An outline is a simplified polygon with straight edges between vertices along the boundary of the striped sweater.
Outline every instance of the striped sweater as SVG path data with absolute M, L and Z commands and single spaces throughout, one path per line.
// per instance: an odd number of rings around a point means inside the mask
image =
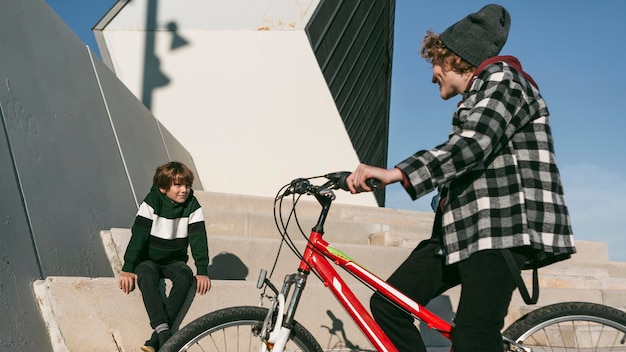
M 165 264 L 177 261 L 188 262 L 187 246 L 190 246 L 195 263 L 197 275 L 207 275 L 208 263 L 208 249 L 206 232 L 202 208 L 193 194 L 193 190 L 190 190 L 190 195 L 185 203 L 176 203 L 160 192 L 157 187 L 153 186 L 150 192 L 139 207 L 132 229 L 132 235 L 124 257 L 124 264 L 122 270 L 126 272 L 133 272 L 138 264 L 145 260 L 150 260 L 160 264 Z

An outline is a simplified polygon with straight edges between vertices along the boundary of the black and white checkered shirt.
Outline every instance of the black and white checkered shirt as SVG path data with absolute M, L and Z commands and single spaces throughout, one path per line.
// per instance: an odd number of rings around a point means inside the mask
M 575 251 L 568 211 L 564 201 L 562 185 L 555 159 L 547 106 L 538 91 L 516 68 L 503 61 L 489 65 L 475 77 L 453 117 L 451 133 L 447 141 L 431 150 L 418 152 L 396 166 L 404 172 L 410 184 L 405 188 L 413 200 L 441 186 L 447 194 L 442 205 L 442 229 L 445 256 L 448 264 L 459 262 L 480 250 L 531 246 L 541 259 L 549 262 L 563 259 Z

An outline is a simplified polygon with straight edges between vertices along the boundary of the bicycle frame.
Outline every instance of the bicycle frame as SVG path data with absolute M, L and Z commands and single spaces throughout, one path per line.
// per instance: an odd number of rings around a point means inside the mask
M 310 185 L 309 179 L 297 179 L 282 188 L 275 199 L 274 214 L 276 225 L 283 239 L 274 263 L 275 268 L 284 242 L 300 260 L 297 272 L 285 276 L 281 292 L 272 283 L 265 269 L 261 269 L 256 288 L 262 289 L 259 307 L 241 306 L 221 309 L 198 318 L 179 331 L 161 348 L 165 351 L 186 351 L 191 345 L 203 350 L 205 346 L 239 349 L 243 345 L 258 347 L 259 352 L 273 352 L 294 351 L 318 351 L 322 350 L 317 338 L 294 318 L 310 273 L 315 273 L 330 290 L 377 351 L 398 351 L 332 264 L 344 269 L 361 283 L 372 289 L 397 307 L 449 339 L 453 336 L 453 326 L 434 314 L 355 262 L 344 253 L 323 240 L 323 228 L 336 189 L 348 190 L 346 180 L 350 172 L 339 172 L 313 178 L 326 177 L 329 181 L 321 186 Z M 535 345 L 540 350 L 555 348 L 559 350 L 573 348 L 578 351 L 615 349 L 623 352 L 626 315 L 622 310 L 594 303 L 582 302 L 565 302 L 545 306 L 523 316 L 508 327 L 502 336 L 504 352 L 532 352 Z M 323 207 L 316 224 L 308 235 L 303 231 L 297 218 L 295 208 L 300 195 L 314 195 Z M 288 233 L 289 225 L 294 219 L 300 235 L 307 239 L 305 251 L 298 249 Z M 287 218 L 283 217 L 282 198 L 293 194 L 293 206 Z M 262 307 L 265 299 L 270 299 L 270 308 Z M 274 294 L 265 294 L 268 287 Z
M 446 338 L 451 339 L 453 328 L 451 324 L 430 311 L 354 261 L 342 251 L 333 247 L 323 239 L 324 227 L 334 196 L 333 189 L 342 189 L 347 191 L 346 178 L 350 172 L 339 172 L 325 175 L 329 181 L 321 186 L 312 186 L 308 179 L 295 179 L 289 185 L 284 187 L 276 198 L 275 202 L 291 194 L 308 194 L 314 196 L 322 207 L 318 220 L 308 236 L 304 253 L 300 255 L 295 248 L 290 247 L 301 259 L 297 272 L 286 276 L 280 293 L 266 276 L 266 271 L 262 269 L 257 284 L 257 288 L 269 287 L 275 293 L 275 297 L 265 296 L 272 300 L 260 334 L 264 342 L 264 346 L 261 351 L 269 350 L 282 352 L 292 328 L 296 311 L 309 274 L 312 270 L 331 291 L 335 298 L 340 303 L 377 351 L 397 352 L 396 348 L 391 341 L 331 263 L 341 267 L 356 278 L 363 284 L 374 290 L 392 303 Z M 530 352 L 530 349 L 502 335 L 504 343 L 508 346 L 505 350 Z M 277 217 L 275 206 L 275 220 L 283 239 L 289 238 L 286 223 L 282 222 L 282 216 Z M 295 288 L 287 305 L 286 298 L 294 284 Z M 283 226 L 281 231 L 278 219 L 279 217 Z M 371 188 L 377 187 L 376 183 L 370 183 Z
M 322 207 L 319 217 L 308 238 L 307 246 L 302 256 L 298 269 L 298 274 L 287 275 L 281 294 L 283 302 L 289 291 L 289 287 L 295 283 L 296 287 L 287 310 L 286 321 L 288 326 L 293 318 L 308 276 L 312 269 L 320 277 L 324 285 L 329 288 L 337 300 L 344 308 L 375 348 L 379 351 L 398 351 L 388 337 L 333 266 L 330 261 L 347 271 L 393 303 L 447 338 L 451 338 L 452 328 L 451 324 L 437 316 L 390 285 L 386 282 L 357 263 L 341 251 L 331 246 L 323 238 L 323 229 L 331 204 L 334 199 L 334 194 L 325 187 L 328 183 L 312 193 L 308 181 L 300 179 L 292 182 L 292 188 L 298 193 L 308 192 L 314 195 Z M 276 336 L 270 340 L 275 341 L 281 340 Z M 286 336 L 282 332 L 284 341 Z M 280 333 L 277 329 L 275 335 Z
M 430 328 L 437 331 L 447 338 L 450 338 L 452 327 L 449 323 L 434 314 L 355 262 L 349 257 L 338 249 L 334 248 L 324 241 L 320 232 L 312 231 L 310 235 L 308 244 L 299 267 L 299 271 L 307 273 L 312 269 L 320 276 L 324 283 L 332 292 L 335 297 L 346 310 L 368 339 L 378 351 L 397 351 L 393 344 L 375 321 L 372 316 L 366 309 L 329 261 L 333 262 L 358 278 L 395 304 L 423 322 Z

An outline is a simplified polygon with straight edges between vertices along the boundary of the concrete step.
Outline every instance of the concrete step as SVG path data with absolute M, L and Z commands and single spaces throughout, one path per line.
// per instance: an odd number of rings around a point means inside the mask
M 600 268 L 606 271 L 609 277 L 626 279 L 626 262 L 611 261 L 602 259 L 598 260 L 594 260 L 586 257 L 590 257 L 585 255 L 585 248 L 589 245 L 595 245 L 598 243 L 582 241 L 577 241 L 576 243 L 579 250 L 570 260 L 555 263 L 547 267 L 556 270 L 561 270 L 567 272 L 572 268 L 571 262 L 575 261 L 578 266 L 588 268 Z
M 507 326 L 521 316 L 538 307 L 567 300 L 602 303 L 620 308 L 626 307 L 626 280 L 610 275 L 625 268 L 626 263 L 610 263 L 601 261 L 570 260 L 539 269 L 540 297 L 538 304 L 534 306 L 526 306 L 517 290 L 514 294 L 506 322 Z M 236 236 L 208 236 L 212 257 L 209 269 L 210 276 L 215 280 L 230 280 L 225 282 L 217 281 L 220 287 L 235 285 L 238 295 L 228 294 L 222 297 L 219 293 L 227 290 L 212 291 L 213 299 L 208 306 L 214 309 L 229 306 L 245 304 L 250 296 L 258 297 L 258 292 L 253 292 L 259 270 L 263 268 L 268 270 L 272 268 L 280 241 L 275 239 Z M 412 248 L 364 245 L 360 244 L 343 243 L 338 247 L 346 254 L 382 278 L 387 278 L 409 254 Z M 345 325 L 350 336 L 356 336 L 360 338 L 350 337 L 352 343 L 363 345 L 368 343 L 332 296 L 317 280 L 309 280 L 306 293 L 315 302 L 331 302 L 334 306 L 330 310 L 344 322 L 350 321 L 350 325 Z M 129 229 L 112 229 L 108 231 L 102 231 L 104 247 L 116 248 L 110 256 L 110 263 L 121 263 L 120 252 L 122 256 L 131 233 Z M 457 308 L 460 291 L 458 287 L 450 290 L 444 295 L 434 300 L 428 307 L 444 318 L 451 320 Z M 273 282 L 278 285 L 284 276 L 295 271 L 299 260 L 285 247 L 276 265 Z M 313 331 L 315 327 L 321 327 L 321 322 L 329 319 L 328 315 L 320 314 L 318 305 L 316 311 L 310 312 L 304 308 L 299 311 L 306 318 L 299 318 L 303 324 Z M 367 306 L 371 292 L 349 276 L 345 279 L 355 290 L 358 296 Z M 424 329 L 426 338 L 434 347 L 448 342 L 437 333 Z M 316 332 L 322 341 L 332 340 L 335 336 L 328 336 L 328 332 L 321 328 Z M 198 313 L 193 306 L 187 318 L 201 315 L 207 311 L 201 309 Z M 523 276 L 529 288 L 531 271 L 524 271 Z M 295 241 L 296 248 L 304 248 L 305 241 Z M 582 242 L 577 245 L 584 248 L 588 243 Z M 593 248 L 597 248 L 594 242 L 588 244 Z M 113 270 L 119 273 L 119 268 Z
M 573 271 L 578 271 L 582 273 L 579 276 L 573 273 L 563 274 L 551 274 L 549 269 L 539 270 L 539 281 L 540 287 L 579 289 L 626 290 L 626 280 L 623 278 L 618 278 L 606 276 L 599 276 L 595 277 L 588 274 L 592 272 L 603 271 L 599 269 L 592 270 L 589 268 L 573 268 Z M 524 272 L 522 276 L 528 287 L 531 287 L 531 272 Z M 604 270 L 602 274 L 604 274 L 608 271 Z
M 212 278 L 218 279 L 255 280 L 260 269 L 272 270 L 280 245 L 280 240 L 266 238 L 223 236 L 208 236 L 208 241 L 212 259 L 209 268 L 209 273 Z M 554 288 L 599 289 L 609 289 L 626 290 L 626 282 L 623 278 L 610 276 L 610 271 L 604 266 L 605 262 L 579 262 L 568 260 L 562 264 L 549 266 L 540 269 L 539 274 L 540 286 Z M 398 267 L 411 252 L 413 248 L 363 245 L 350 243 L 343 243 L 336 247 L 372 272 L 385 279 Z M 114 273 L 120 273 L 123 260 L 123 256 L 131 234 L 129 229 L 115 228 L 101 232 L 102 240 Z M 295 271 L 299 263 L 297 257 L 283 244 L 281 254 L 275 266 L 275 276 L 280 278 Z M 294 241 L 296 249 L 303 250 L 307 244 L 304 240 Z M 523 276 L 529 286 L 531 281 L 531 271 L 524 271 Z M 193 268 L 193 262 L 191 258 L 189 264 Z M 626 263 L 621 264 L 626 268 Z
M 50 277 L 34 283 L 34 290 L 56 351 L 81 351 L 88 345 L 90 351 L 135 351 L 151 334 L 147 318 L 138 289 L 127 295 L 118 290 L 115 278 Z M 314 276 L 309 281 L 296 316 L 297 320 L 313 333 L 322 346 L 327 348 L 339 341 L 341 335 L 331 335 L 326 327 L 342 322 L 348 341 L 363 348 L 368 348 L 369 343 L 328 290 Z M 221 308 L 242 305 L 258 306 L 260 301 L 260 290 L 256 289 L 255 282 L 247 280 L 213 280 L 210 294 L 195 297 L 182 323 L 182 327 L 198 317 Z M 579 300 L 606 304 L 604 290 L 544 289 L 538 305 L 530 307 L 524 305 L 519 297 L 514 297 L 507 319 L 506 325 L 531 310 L 543 305 L 564 301 L 563 296 L 572 301 Z M 433 301 L 428 308 L 445 319 L 452 320 L 460 290 L 455 288 Z M 424 333 L 424 338 L 428 346 L 439 346 L 447 344 L 444 338 L 415 322 Z M 361 286 L 352 285 L 348 277 L 346 281 L 355 289 L 355 294 L 368 306 L 370 290 Z M 616 295 L 626 296 L 626 291 L 618 291 Z
M 413 232 L 398 228 L 396 232 L 392 231 L 384 231 L 370 235 L 370 245 L 394 246 L 399 247 L 413 248 L 421 241 L 430 237 L 430 229 L 426 232 Z M 579 241 L 575 241 L 576 245 L 577 253 L 571 257 L 573 261 L 584 261 L 592 263 L 602 262 L 603 263 L 609 263 L 608 247 L 606 243 L 589 241 Z M 621 267 L 618 265 L 615 269 L 623 275 L 626 275 L 623 271 L 626 266 Z M 571 263 L 570 259 L 564 263 Z M 422 231 L 425 231 L 423 226 Z
M 147 315 L 144 310 L 140 292 L 136 290 L 127 296 L 118 289 L 115 278 L 98 278 L 50 277 L 34 284 L 34 290 L 46 323 L 49 328 L 55 351 L 81 351 L 88 345 L 90 351 L 135 351 L 151 334 Z M 296 316 L 297 320 L 313 333 L 321 344 L 325 347 L 333 346 L 339 337 L 330 334 L 328 328 L 343 322 L 345 334 L 351 343 L 361 346 L 369 346 L 368 342 L 339 304 L 332 297 L 330 292 L 314 276 L 309 281 Z M 257 289 L 254 282 L 242 280 L 213 280 L 211 291 L 206 296 L 196 296 L 182 322 L 181 327 L 200 316 L 224 307 L 246 305 L 259 306 L 261 291 Z M 354 293 L 367 304 L 371 292 L 367 288 L 358 287 Z
M 224 236 L 215 236 L 208 235 L 208 240 L 210 255 L 209 275 L 213 278 L 231 280 L 256 280 L 260 269 L 272 270 L 280 245 L 280 240 L 267 238 Z M 410 252 L 408 248 L 370 246 L 350 243 L 344 243 L 338 248 L 357 262 L 384 278 L 388 277 Z M 112 228 L 114 229 L 101 231 L 102 240 L 113 271 L 117 275 L 121 270 L 124 254 L 131 234 L 130 229 Z M 297 268 L 299 261 L 286 245 L 283 245 L 276 267 L 274 277 L 282 278 L 286 274 L 294 272 Z M 293 241 L 296 248 L 303 250 L 307 244 L 304 240 Z M 189 265 L 193 268 L 193 260 L 190 256 Z
M 434 217 L 434 213 L 341 204 L 333 204 L 325 228 L 326 240 L 332 243 L 351 243 L 413 248 L 422 240 L 430 237 Z M 219 235 L 272 238 L 277 238 L 278 234 L 273 217 L 273 198 L 199 191 L 195 195 L 203 207 L 207 230 L 210 235 Z M 587 241 L 576 241 L 578 253 L 572 257 L 576 261 L 609 262 L 608 247 L 606 243 Z M 302 228 L 307 234 L 315 223 L 319 215 L 320 205 L 303 197 L 297 204 L 297 214 Z M 290 202 L 286 199 L 283 209 L 290 210 Z M 297 229 L 293 227 L 289 233 L 296 233 Z
M 430 236 L 433 218 L 433 214 L 420 212 L 411 213 L 392 209 L 377 208 L 336 204 L 331 211 L 325 225 L 325 231 L 328 241 L 342 243 L 355 243 L 368 244 L 372 236 L 383 233 L 405 234 L 406 238 L 422 238 Z M 250 197 L 250 202 L 245 202 L 248 196 L 237 196 L 204 192 L 199 192 L 197 196 L 203 207 L 207 231 L 211 235 L 247 236 L 252 237 L 277 238 L 278 234 L 273 214 L 273 204 L 262 197 Z M 297 208 L 298 220 L 301 227 L 307 234 L 315 224 L 319 216 L 320 205 L 309 201 L 299 201 Z M 298 229 L 294 226 L 289 229 L 295 233 Z M 292 209 L 287 204 L 283 209 Z M 388 244 L 379 241 L 375 244 Z
M 325 225 L 325 236 L 329 242 L 387 245 L 393 245 L 390 240 L 381 243 L 379 239 L 381 234 L 388 233 L 404 234 L 403 238 L 414 240 L 419 240 L 430 237 L 431 224 L 424 221 L 411 224 L 388 223 L 371 221 L 367 222 L 356 222 L 352 220 L 329 218 Z M 277 228 L 272 214 L 258 213 L 249 213 L 240 211 L 224 210 L 213 211 L 209 210 L 204 210 L 206 229 L 209 235 L 241 237 L 243 233 L 244 237 L 279 238 L 280 234 Z M 298 221 L 303 231 L 308 234 L 317 221 L 317 217 L 298 215 Z M 289 228 L 289 234 L 300 234 L 296 224 L 294 221 Z
M 207 192 L 195 192 L 204 209 L 211 258 L 209 272 L 214 286 L 208 295 L 195 297 L 183 321 L 183 325 L 204 314 L 224 307 L 260 304 L 260 291 L 255 287 L 259 269 L 272 269 L 280 243 L 280 238 L 273 219 L 273 198 L 255 197 Z M 138 289 L 127 296 L 118 289 L 115 278 L 49 277 L 34 284 L 34 290 L 56 351 L 82 351 L 87 345 L 90 351 L 135 351 L 149 336 L 151 331 Z M 429 213 L 336 204 L 332 208 L 327 221 L 325 239 L 359 263 L 384 279 L 390 275 L 420 241 L 430 236 L 433 214 Z M 608 261 L 608 249 L 605 243 L 577 241 L 578 253 L 571 259 L 539 270 L 541 293 L 538 305 L 527 307 L 517 292 L 513 295 L 506 326 L 524 314 L 543 305 L 566 301 L 584 301 L 600 303 L 624 309 L 626 305 L 626 263 Z M 339 335 L 330 335 L 327 327 L 342 322 L 349 342 L 367 350 L 369 344 L 331 294 L 316 277 L 311 276 L 296 318 L 317 337 L 324 348 L 343 342 Z M 102 242 L 116 277 L 121 270 L 124 253 L 130 237 L 130 229 L 115 228 L 101 231 Z M 460 290 L 457 286 L 429 303 L 428 308 L 445 319 L 452 320 L 457 307 Z M 285 274 L 292 273 L 299 263 L 295 257 L 284 244 L 271 281 L 279 286 Z M 317 219 L 320 207 L 316 202 L 303 200 L 298 203 L 297 213 L 302 229 L 307 234 Z M 447 341 L 436 333 L 421 327 L 430 351 L 449 350 Z M 346 274 L 345 279 L 367 308 L 371 291 Z M 293 236 L 297 249 L 306 246 L 303 238 Z M 523 278 L 530 284 L 530 272 L 524 271 Z M 298 228 L 290 228 L 290 234 L 297 234 Z
M 407 224 L 412 224 L 422 219 L 432 222 L 435 214 L 428 212 L 421 212 L 389 208 L 383 208 L 353 205 L 341 204 L 333 204 L 329 215 L 329 219 L 336 219 L 351 220 L 357 222 L 375 222 Z M 250 213 L 265 214 L 273 214 L 274 206 L 274 202 L 273 198 L 266 197 L 239 195 L 202 191 L 196 191 L 194 194 L 204 209 L 239 211 Z M 313 217 L 318 217 L 320 206 L 313 198 L 302 197 L 297 206 L 298 216 Z M 283 200 L 283 210 L 290 210 L 292 202 L 288 199 Z

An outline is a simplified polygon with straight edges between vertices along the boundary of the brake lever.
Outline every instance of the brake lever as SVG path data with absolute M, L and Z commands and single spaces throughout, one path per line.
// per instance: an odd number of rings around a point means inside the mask
M 283 198 L 288 196 L 292 194 L 304 194 L 308 192 L 310 188 L 311 185 L 308 179 L 300 178 L 293 180 L 290 182 L 290 186 L 285 190 L 281 196 Z
M 304 194 L 308 192 L 311 185 L 309 179 L 300 178 L 292 181 L 291 184 L 292 192 L 295 193 L 300 194 Z

